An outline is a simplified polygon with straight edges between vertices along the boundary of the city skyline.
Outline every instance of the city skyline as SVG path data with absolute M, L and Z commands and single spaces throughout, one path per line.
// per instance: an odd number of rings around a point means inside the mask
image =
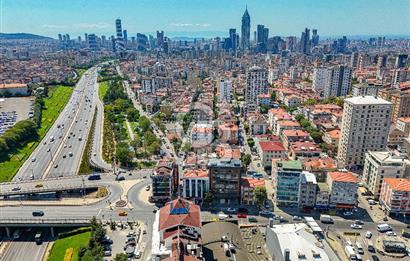
M 271 36 L 278 35 L 283 36 L 292 35 L 299 36 L 304 27 L 317 28 L 322 39 L 344 35 L 352 36 L 387 35 L 402 36 L 406 37 L 410 35 L 410 25 L 409 2 L 404 0 L 394 1 L 383 0 L 371 1 L 334 1 L 330 4 L 325 1 L 316 1 L 312 3 L 300 0 L 271 2 L 265 1 L 252 1 L 254 2 L 224 0 L 220 1 L 210 1 L 199 5 L 197 1 L 180 1 L 176 2 L 156 1 L 154 5 L 148 1 L 140 1 L 136 3 L 129 1 L 125 1 L 120 4 L 104 3 L 99 3 L 95 0 L 85 2 L 81 1 L 68 2 L 38 1 L 27 2 L 2 0 L 0 6 L 2 18 L 0 32 L 5 33 L 15 33 L 19 32 L 32 33 L 56 38 L 58 33 L 68 33 L 74 36 L 89 33 L 115 35 L 115 27 L 113 21 L 117 18 L 122 18 L 123 28 L 128 30 L 129 34 L 134 36 L 137 32 L 151 34 L 158 30 L 164 30 L 169 37 L 206 37 L 226 36 L 229 28 L 236 28 L 240 33 L 241 25 L 241 18 L 247 6 L 251 19 L 251 36 L 259 23 L 269 28 Z M 76 15 L 76 10 L 87 10 L 87 16 Z M 349 17 L 344 13 L 349 10 Z M 30 19 L 15 19 L 24 17 Z

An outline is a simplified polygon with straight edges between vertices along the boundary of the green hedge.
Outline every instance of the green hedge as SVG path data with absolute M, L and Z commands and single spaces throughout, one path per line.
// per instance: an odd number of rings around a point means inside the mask
M 92 230 L 92 228 L 90 227 L 81 227 L 83 228 L 79 228 L 74 230 L 68 231 L 70 232 L 61 233 L 58 235 L 58 239 L 60 239 L 72 236 L 86 232 L 88 232 Z

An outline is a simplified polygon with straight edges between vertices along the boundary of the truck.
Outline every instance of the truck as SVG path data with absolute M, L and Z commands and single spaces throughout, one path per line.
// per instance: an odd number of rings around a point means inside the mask
M 348 258 L 348 260 L 356 260 L 356 255 L 355 251 L 353 247 L 349 245 L 346 245 L 345 247 L 345 251 L 346 255 Z
M 42 243 L 42 232 L 37 232 L 35 235 L 35 241 L 37 245 L 43 244 Z
M 377 225 L 377 230 L 382 233 L 389 231 L 393 230 L 392 229 L 392 227 L 390 225 L 386 224 L 381 224 Z
M 321 216 L 320 214 L 320 221 L 323 223 L 333 223 L 333 220 L 330 215 L 326 215 L 322 214 Z

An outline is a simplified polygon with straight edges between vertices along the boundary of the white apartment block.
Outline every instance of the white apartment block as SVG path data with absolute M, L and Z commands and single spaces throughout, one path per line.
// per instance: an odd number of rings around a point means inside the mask
M 352 95 L 355 96 L 377 96 L 378 92 L 378 90 L 382 88 L 382 85 L 373 84 L 365 83 L 361 83 L 353 85 L 352 90 Z
M 268 83 L 272 85 L 274 81 L 276 81 L 279 77 L 279 75 L 280 73 L 278 68 L 270 68 L 268 71 Z
M 229 102 L 231 101 L 232 89 L 232 84 L 230 80 L 226 79 L 221 79 L 219 86 L 219 102 Z
M 329 71 L 326 77 L 327 77 L 325 87 L 323 91 L 324 98 L 342 96 L 346 96 L 350 90 L 352 77 L 352 69 L 349 67 L 341 65 L 337 65 L 339 66 L 334 66 L 328 69 Z
M 346 168 L 353 168 L 364 165 L 366 151 L 380 151 L 386 148 L 390 125 L 390 120 L 392 109 L 392 103 L 380 98 L 372 96 L 357 96 L 345 100 L 338 148 L 337 159 L 339 167 Z
M 258 95 L 268 93 L 267 71 L 257 66 L 252 66 L 248 71 L 246 77 L 246 89 L 245 93 L 246 111 L 255 111 L 257 108 L 257 101 Z
M 306 171 L 303 171 L 300 177 L 299 192 L 299 208 L 310 207 L 314 207 L 316 202 L 316 198 L 317 184 L 316 178 L 314 174 Z
M 322 96 L 327 82 L 329 71 L 329 69 L 325 67 L 315 67 L 313 71 L 313 83 L 312 87 L 315 92 L 321 96 Z
M 403 178 L 408 177 L 408 173 L 410 166 L 410 161 L 403 156 L 397 156 L 388 151 L 369 151 L 366 155 L 365 162 L 362 179 L 363 182 L 367 188 L 372 194 L 375 199 L 379 199 L 380 194 L 384 178 Z

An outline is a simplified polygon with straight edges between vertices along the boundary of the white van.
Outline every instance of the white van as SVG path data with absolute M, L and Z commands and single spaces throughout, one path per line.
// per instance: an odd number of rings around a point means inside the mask
M 357 241 L 356 243 L 356 247 L 359 254 L 364 254 L 364 250 L 360 242 Z
M 386 224 L 381 224 L 377 225 L 377 230 L 382 233 L 389 231 L 393 230 L 392 229 L 392 227 L 390 225 Z

